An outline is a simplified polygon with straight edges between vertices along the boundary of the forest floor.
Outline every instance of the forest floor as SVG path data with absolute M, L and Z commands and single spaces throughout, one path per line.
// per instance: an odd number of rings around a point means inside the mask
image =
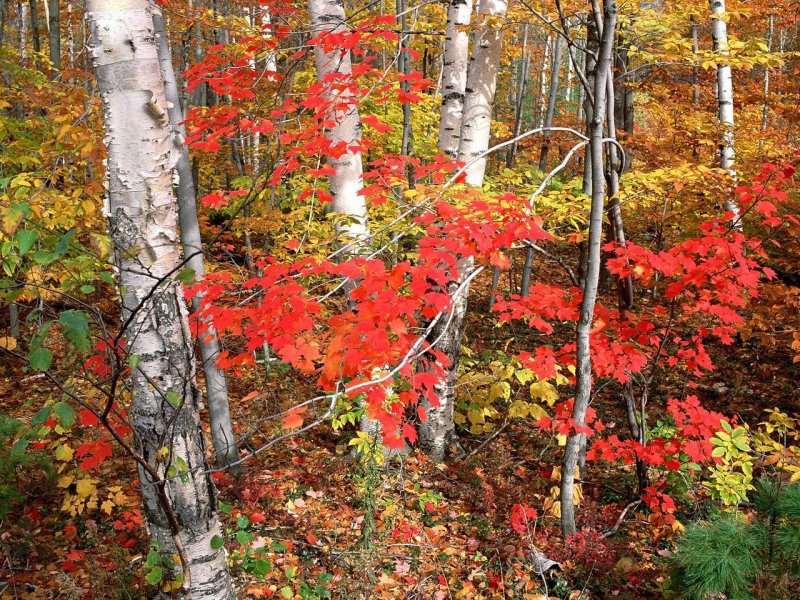
M 655 526 L 636 505 L 636 478 L 632 469 L 590 462 L 583 477 L 579 519 L 584 532 L 568 547 L 561 542 L 557 517 L 543 508 L 556 492 L 561 449 L 553 439 L 525 421 L 498 423 L 494 433 L 460 438 L 467 458 L 436 466 L 416 452 L 401 461 L 366 468 L 353 458 L 347 443 L 353 431 L 334 432 L 327 424 L 273 447 L 249 461 L 241 474 L 215 476 L 224 512 L 226 545 L 242 598 L 410 598 L 443 600 L 453 598 L 661 598 L 674 531 Z M 114 455 L 90 472 L 82 490 L 71 480 L 77 460 L 55 461 L 57 473 L 49 477 L 36 467 L 17 471 L 13 484 L 25 497 L 0 524 L 0 590 L 2 599 L 75 598 L 141 599 L 155 597 L 155 588 L 147 583 L 146 547 L 132 462 L 115 448 Z M 711 348 L 718 368 L 691 390 L 685 381 L 667 374 L 652 399 L 654 422 L 665 399 L 696 392 L 709 407 L 757 424 L 764 408 L 775 406 L 797 411 L 797 370 L 788 354 L 746 345 Z M 265 392 L 255 401 L 233 404 L 239 431 L 262 429 L 247 440 L 255 448 L 277 431 L 261 420 L 315 391 L 312 384 L 276 368 L 267 373 L 231 380 L 231 398 L 243 398 L 256 388 Z M 14 364 L 0 366 L 0 413 L 28 420 L 48 398 L 58 398 L 57 391 L 43 378 L 28 375 Z M 487 309 L 488 277 L 474 287 L 465 343 L 477 355 L 502 343 Z M 605 425 L 625 429 L 615 386 L 607 386 L 594 402 Z M 44 443 L 43 452 L 65 442 L 75 447 L 94 433 L 76 428 Z M 533 550 L 539 550 L 561 565 L 543 578 L 534 571 Z M 536 509 L 540 517 L 526 524 L 512 508 L 523 503 Z M 524 347 L 526 331 L 513 331 L 515 344 Z M 700 513 L 682 513 L 677 519 L 688 522 Z M 254 557 L 244 554 L 245 545 L 258 550 Z

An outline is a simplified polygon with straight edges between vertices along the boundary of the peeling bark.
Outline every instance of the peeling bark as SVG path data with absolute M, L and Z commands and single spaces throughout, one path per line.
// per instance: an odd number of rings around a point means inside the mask
M 466 93 L 458 154 L 459 160 L 468 163 L 479 157 L 466 171 L 467 184 L 478 187 L 482 185 L 486 164 L 485 153 L 489 145 L 491 116 L 496 87 L 496 77 L 499 65 L 502 36 L 501 26 L 508 6 L 503 0 L 481 0 L 478 9 L 481 27 L 477 35 L 467 76 Z M 454 403 L 454 392 L 469 291 L 467 287 L 453 302 L 448 315 L 444 315 L 431 334 L 431 341 L 439 340 L 434 346 L 449 358 L 448 367 L 443 367 L 444 376 L 434 387 L 438 402 L 437 407 L 427 403 L 423 405 L 428 411 L 428 418 L 419 425 L 420 444 L 434 460 L 441 460 L 454 439 L 455 425 L 453 421 Z M 474 268 L 474 258 L 462 256 L 457 263 L 457 280 L 448 286 L 451 293 L 463 283 Z
M 717 116 L 722 128 L 722 132 L 719 145 L 719 166 L 730 174 L 731 185 L 725 201 L 725 211 L 733 214 L 728 223 L 735 229 L 742 230 L 742 223 L 739 207 L 733 191 L 736 185 L 737 177 L 735 168 L 734 133 L 734 110 L 733 85 L 730 65 L 728 63 L 730 52 L 728 44 L 727 27 L 724 16 L 725 10 L 725 0 L 711 0 L 712 32 L 713 49 L 717 59 L 717 103 L 718 107 Z
M 183 144 L 187 133 L 183 124 L 184 116 L 180 107 L 180 99 L 162 16 L 159 9 L 154 9 L 153 18 L 162 76 L 164 81 L 168 117 L 172 126 L 172 133 L 175 145 L 173 152 L 178 156 L 175 168 L 178 178 L 176 187 L 181 238 L 186 266 L 193 270 L 196 281 L 201 281 L 205 274 L 204 258 L 196 205 L 196 191 L 187 147 Z M 226 467 L 239 459 L 239 452 L 233 431 L 229 406 L 226 376 L 215 364 L 220 351 L 218 337 L 214 329 L 199 338 L 199 343 L 203 365 L 212 438 L 218 467 Z M 200 298 L 196 296 L 192 300 L 192 307 L 195 311 L 200 309 Z
M 337 233 L 348 241 L 365 239 L 368 234 L 367 217 L 365 198 L 359 193 L 363 187 L 361 151 L 356 148 L 360 147 L 362 128 L 358 108 L 358 100 L 347 85 L 352 75 L 350 50 L 333 49 L 327 51 L 318 44 L 315 49 L 315 62 L 318 80 L 325 85 L 321 95 L 324 99 L 335 102 L 337 106 L 331 116 L 334 122 L 333 126 L 325 131 L 325 136 L 332 146 L 346 145 L 348 149 L 337 158 L 328 157 L 328 163 L 336 171 L 329 179 L 330 192 L 333 197 L 331 208 L 332 212 L 349 217 L 337 226 Z M 336 0 L 308 0 L 308 7 L 312 22 L 313 35 L 325 34 L 336 35 L 347 31 L 344 5 Z
M 132 395 L 130 414 L 136 452 L 149 467 L 138 467 L 144 510 L 150 534 L 168 555 L 177 552 L 186 560 L 185 584 L 177 594 L 178 598 L 232 600 L 235 596 L 223 550 L 212 550 L 210 540 L 221 532 L 216 510 L 216 494 L 205 463 L 205 447 L 199 421 L 200 395 L 194 383 L 194 364 L 187 312 L 181 284 L 173 278 L 181 263 L 177 232 L 177 206 L 172 188 L 177 153 L 166 110 L 167 104 L 159 64 L 151 9 L 147 0 L 88 0 L 87 19 L 91 33 L 90 49 L 102 102 L 108 152 L 108 202 L 105 210 L 113 243 L 123 307 L 123 319 L 129 352 L 140 360 L 131 375 Z M 183 472 L 183 477 L 165 477 L 170 465 Z M 158 451 L 167 448 L 166 460 Z M 153 471 L 161 477 L 154 480 Z
M 468 70 L 461 130 L 461 137 L 458 150 L 458 159 L 466 163 L 475 162 L 466 169 L 466 182 L 470 185 L 478 187 L 482 185 L 487 159 L 483 155 L 489 146 L 492 111 L 496 89 L 496 80 L 499 67 L 503 34 L 502 27 L 508 4 L 503 0 L 480 0 L 478 7 L 478 16 L 480 28 L 476 35 L 473 51 Z
M 442 152 L 453 158 L 457 155 L 459 146 L 469 57 L 469 37 L 465 28 L 470 22 L 473 5 L 472 0 L 450 0 L 448 7 L 443 56 L 442 79 L 442 102 L 440 110 L 440 124 L 438 146 Z

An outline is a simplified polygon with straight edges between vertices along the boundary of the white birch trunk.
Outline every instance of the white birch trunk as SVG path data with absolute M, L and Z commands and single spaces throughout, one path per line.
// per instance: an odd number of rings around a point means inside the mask
M 138 467 L 145 512 L 150 533 L 167 554 L 183 553 L 188 569 L 178 598 L 232 600 L 235 596 L 223 549 L 211 549 L 211 537 L 220 534 L 214 486 L 206 472 L 204 441 L 199 421 L 200 396 L 195 385 L 192 346 L 182 285 L 173 278 L 181 263 L 177 232 L 177 204 L 172 190 L 177 142 L 170 128 L 153 27 L 153 17 L 148 0 L 88 0 L 87 18 L 91 32 L 91 53 L 102 101 L 108 151 L 108 199 L 105 211 L 114 245 L 128 350 L 140 360 L 131 375 L 132 395 L 130 415 L 137 452 L 149 468 Z M 184 477 L 164 478 L 170 465 L 184 471 Z M 154 481 L 148 471 L 158 472 L 162 479 Z
M 735 166 L 734 135 L 734 116 L 733 85 L 730 65 L 728 63 L 730 54 L 727 33 L 727 25 L 724 19 L 725 7 L 725 0 L 710 0 L 712 23 L 712 32 L 713 50 L 717 57 L 717 89 L 718 119 L 723 129 L 719 146 L 719 161 L 720 167 L 729 172 L 731 179 L 731 184 L 729 192 L 725 200 L 725 210 L 734 214 L 729 222 L 732 227 L 738 230 L 742 229 L 739 207 L 733 192 L 737 177 Z
M 469 37 L 465 27 L 469 25 L 472 12 L 472 0 L 449 0 L 443 55 L 442 80 L 442 102 L 440 112 L 440 122 L 438 146 L 442 152 L 452 157 L 457 156 L 459 145 L 469 58 Z
M 468 184 L 478 187 L 482 186 L 486 163 L 484 155 L 489 146 L 491 117 L 496 87 L 496 77 L 499 66 L 502 41 L 502 22 L 508 6 L 503 0 L 481 0 L 478 9 L 481 28 L 476 37 L 467 77 L 465 101 L 458 155 L 459 160 L 468 163 L 478 157 L 482 157 L 466 170 L 466 180 Z M 434 406 L 424 399 L 423 406 L 428 414 L 427 419 L 419 424 L 420 446 L 435 460 L 440 462 L 455 439 L 454 408 L 454 393 L 469 290 L 465 289 L 452 303 L 450 318 L 445 314 L 431 333 L 431 340 L 440 338 L 435 347 L 448 356 L 449 364 L 444 370 L 444 376 L 435 387 L 438 405 Z M 458 259 L 458 281 L 448 285 L 451 295 L 474 269 L 474 261 L 471 257 Z
M 466 182 L 470 185 L 481 187 L 487 162 L 484 155 L 489 146 L 492 111 L 496 88 L 496 79 L 499 67 L 503 33 L 502 26 L 507 9 L 507 3 L 503 0 L 480 0 L 478 7 L 478 16 L 480 28 L 476 35 L 473 51 L 468 70 L 460 140 L 457 159 L 466 163 L 474 162 L 466 171 Z
M 186 266 L 194 271 L 196 281 L 201 281 L 205 274 L 204 257 L 196 204 L 196 191 L 187 147 L 183 144 L 186 134 L 183 114 L 180 107 L 180 99 L 162 16 L 159 9 L 154 7 L 154 30 L 157 37 L 157 46 L 170 123 L 177 143 L 173 151 L 177 157 L 175 170 L 178 177 L 177 192 L 181 238 Z M 206 385 L 206 392 L 213 443 L 218 467 L 226 467 L 239 459 L 239 453 L 231 421 L 226 376 L 215 364 L 220 351 L 217 332 L 212 329 L 199 339 Z M 200 299 L 196 296 L 192 299 L 193 310 L 199 310 Z
M 360 145 L 362 128 L 356 98 L 349 89 L 337 90 L 330 82 L 346 82 L 352 74 L 350 51 L 335 49 L 327 52 L 319 45 L 315 49 L 315 62 L 318 80 L 325 86 L 321 96 L 342 108 L 336 108 L 331 116 L 335 124 L 324 133 L 331 146 L 346 144 L 349 148 L 338 158 L 328 157 L 328 162 L 336 171 L 329 179 L 330 192 L 333 197 L 331 208 L 333 212 L 347 217 L 337 226 L 337 233 L 348 241 L 363 239 L 368 235 L 367 216 L 365 197 L 359 194 L 363 186 L 361 152 L 352 148 Z M 336 0 L 307 0 L 314 35 L 328 33 L 334 35 L 347 31 L 344 4 Z

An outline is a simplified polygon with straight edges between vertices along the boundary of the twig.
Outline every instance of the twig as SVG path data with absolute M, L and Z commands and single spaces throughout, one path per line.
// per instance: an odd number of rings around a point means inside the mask
M 641 504 L 641 499 L 632 502 L 627 505 L 622 512 L 616 522 L 613 528 L 603 533 L 601 537 L 606 538 L 610 537 L 617 533 L 625 517 L 629 511 L 634 508 Z

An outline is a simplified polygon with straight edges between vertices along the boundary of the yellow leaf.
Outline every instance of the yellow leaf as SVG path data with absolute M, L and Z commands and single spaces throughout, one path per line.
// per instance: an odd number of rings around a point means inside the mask
M 111 514 L 113 509 L 115 505 L 111 500 L 105 500 L 101 505 L 101 510 L 107 514 Z
M 169 449 L 166 447 L 160 447 L 156 454 L 156 461 L 160 463 L 161 462 L 165 461 L 169 455 Z
M 559 397 L 556 389 L 553 385 L 546 381 L 538 381 L 530 385 L 530 393 L 532 398 L 544 400 L 548 405 L 552 406 Z
M 56 447 L 55 454 L 56 459 L 62 461 L 66 462 L 70 461 L 73 457 L 74 452 L 72 448 L 65 444 Z
M 57 487 L 64 489 L 68 488 L 74 480 L 73 476 L 66 475 L 59 478 L 57 482 Z
M 96 492 L 96 480 L 91 478 L 83 478 L 85 479 L 78 480 L 76 484 L 76 492 L 79 498 L 87 498 Z
M 17 342 L 16 338 L 8 336 L 0 337 L 0 348 L 4 348 L 5 350 L 12 351 L 17 348 Z

